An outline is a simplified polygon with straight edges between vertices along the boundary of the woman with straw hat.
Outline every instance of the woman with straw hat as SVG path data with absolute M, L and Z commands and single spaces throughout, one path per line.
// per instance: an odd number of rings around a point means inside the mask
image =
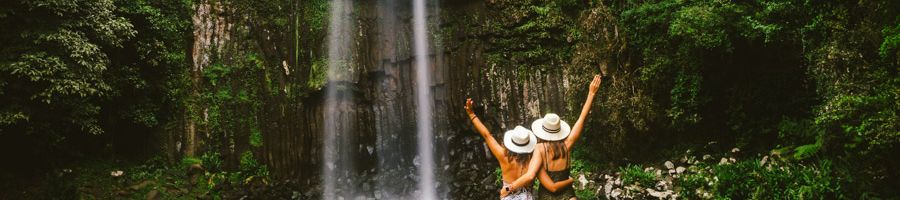
M 503 187 L 500 192 L 501 199 L 506 200 L 531 200 L 533 197 L 529 189 L 534 177 L 540 166 L 540 162 L 539 157 L 534 160 L 531 154 L 537 142 L 536 138 L 527 128 L 520 126 L 515 127 L 514 129 L 506 132 L 503 137 L 503 145 L 497 142 L 491 134 L 474 113 L 472 109 L 473 103 L 472 99 L 467 99 L 465 107 L 469 117 L 476 129 L 485 140 L 485 142 L 498 162 L 502 171 Z
M 590 85 L 586 102 L 584 104 L 580 116 L 572 128 L 556 114 L 550 113 L 532 123 L 532 130 L 539 141 L 536 154 L 542 155 L 542 165 L 538 175 L 541 185 L 537 193 L 538 200 L 554 200 L 577 199 L 571 184 L 572 180 L 569 174 L 569 165 L 571 148 L 583 131 L 585 120 L 589 111 L 595 95 L 600 86 L 601 80 L 601 75 L 595 75 L 593 80 Z M 569 184 L 559 184 L 559 182 L 566 182 Z

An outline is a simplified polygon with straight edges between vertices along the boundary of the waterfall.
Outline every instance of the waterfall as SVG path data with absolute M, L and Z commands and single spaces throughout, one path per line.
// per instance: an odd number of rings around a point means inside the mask
M 352 102 L 352 92 L 340 91 L 341 84 L 348 81 L 352 75 L 347 72 L 352 64 L 351 46 L 352 36 L 350 12 L 352 11 L 352 0 L 333 0 L 330 9 L 330 20 L 327 38 L 328 42 L 328 65 L 324 117 L 324 131 L 322 169 L 323 199 L 338 199 L 338 197 L 355 197 L 355 187 L 347 183 L 355 182 L 351 173 L 354 168 L 352 148 L 347 141 L 351 139 L 347 130 L 349 122 L 348 117 L 341 118 L 340 106 L 346 104 L 343 102 Z
M 426 8 L 426 4 L 425 0 L 414 0 L 413 4 L 414 42 L 416 81 L 417 111 L 417 131 L 418 143 L 419 171 L 420 179 L 418 184 L 421 194 L 420 199 L 436 199 L 434 172 L 432 118 L 433 97 L 431 91 L 431 71 L 429 63 L 429 51 Z
M 354 104 L 352 89 L 356 83 L 354 68 L 364 56 L 354 55 L 357 41 L 355 37 L 363 35 L 355 30 L 354 0 L 331 0 L 327 43 L 328 78 L 325 88 L 322 164 L 322 199 L 437 199 L 434 148 L 434 96 L 432 90 L 432 81 L 433 52 L 427 25 L 428 17 L 426 0 L 415 0 L 410 8 L 406 3 L 398 4 L 399 0 L 380 0 L 375 2 L 379 34 L 375 34 L 381 51 L 377 55 L 384 66 L 383 79 L 366 80 L 382 83 L 375 87 L 377 96 L 370 102 Z M 357 106 L 370 106 L 374 114 L 375 127 L 360 126 L 354 123 L 352 112 L 361 108 Z M 354 130 L 373 128 L 376 135 L 375 148 L 363 146 Z M 358 155 L 357 145 L 359 149 L 367 148 L 368 154 L 376 156 L 378 162 L 373 166 L 365 161 L 365 155 Z M 413 17 L 411 21 L 405 21 L 409 17 L 411 10 Z M 409 107 L 413 101 L 416 107 Z M 405 90 L 404 86 L 414 86 Z M 403 93 L 415 93 L 410 96 Z

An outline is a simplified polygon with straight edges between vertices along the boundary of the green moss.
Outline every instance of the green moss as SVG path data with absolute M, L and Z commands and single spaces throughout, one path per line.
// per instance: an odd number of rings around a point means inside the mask
M 324 32 L 328 25 L 328 20 L 329 14 L 330 4 L 328 0 L 311 0 L 309 1 L 305 1 L 301 4 L 305 7 L 300 11 L 304 12 L 303 15 L 307 25 L 311 32 Z
M 892 26 L 889 25 L 882 29 L 882 35 L 884 35 L 884 39 L 879 48 L 878 52 L 880 56 L 887 59 L 894 58 L 894 59 L 889 60 L 895 62 L 895 64 L 900 64 L 900 51 L 896 51 L 900 48 L 900 23 Z
M 261 131 L 259 130 L 260 129 L 255 127 L 251 129 L 250 136 L 250 145 L 254 147 L 261 147 L 263 144 L 263 139 Z
M 312 62 L 312 64 L 310 72 L 310 76 L 307 83 L 307 87 L 314 89 L 320 89 L 326 84 L 328 67 L 327 60 L 323 57 Z
M 181 162 L 181 167 L 186 168 L 192 165 L 197 164 L 201 164 L 203 163 L 201 159 L 194 157 L 187 156 L 187 157 L 182 158 Z

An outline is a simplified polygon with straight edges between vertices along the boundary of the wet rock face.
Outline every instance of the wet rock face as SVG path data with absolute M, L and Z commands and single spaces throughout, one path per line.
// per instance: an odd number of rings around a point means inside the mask
M 550 8 L 550 14 L 537 13 L 532 6 L 541 4 L 528 1 L 456 1 L 431 6 L 429 28 L 433 48 L 428 57 L 433 73 L 430 85 L 433 90 L 435 153 L 438 192 L 447 194 L 454 199 L 494 199 L 500 186 L 495 181 L 496 162 L 484 145 L 484 141 L 474 130 L 463 108 L 466 97 L 476 101 L 476 113 L 497 139 L 507 130 L 518 125 L 526 126 L 546 113 L 556 113 L 571 124 L 575 122 L 586 93 L 591 75 L 600 71 L 589 55 L 573 56 L 573 50 L 577 44 L 566 30 L 567 26 L 578 21 L 579 16 L 563 13 L 557 8 Z M 355 6 L 352 43 L 353 63 L 347 63 L 348 78 L 326 83 L 324 87 L 338 87 L 337 117 L 340 121 L 337 139 L 342 147 L 341 159 L 354 164 L 354 171 L 346 174 L 362 180 L 351 184 L 366 191 L 384 191 L 364 195 L 375 198 L 379 195 L 414 192 L 416 175 L 416 141 L 415 58 L 412 54 L 412 18 L 408 2 L 387 0 L 372 2 L 357 2 Z M 295 179 L 304 187 L 316 188 L 322 164 L 321 156 L 324 112 L 324 88 L 317 88 L 294 102 L 274 96 L 262 103 L 259 119 L 265 145 L 256 153 L 278 179 Z M 536 28 L 529 28 L 529 23 L 538 23 Z M 207 42 L 201 33 L 199 42 Z
M 496 162 L 484 146 L 483 139 L 474 131 L 462 107 L 467 97 L 476 100 L 476 112 L 498 140 L 504 131 L 518 125 L 528 126 L 531 122 L 546 113 L 556 113 L 573 124 L 578 114 L 572 111 L 580 108 L 591 72 L 583 67 L 568 67 L 563 58 L 551 58 L 506 62 L 502 56 L 511 50 L 498 40 L 516 36 L 504 35 L 503 30 L 514 29 L 516 25 L 527 20 L 521 16 L 504 16 L 505 7 L 477 2 L 463 2 L 441 8 L 438 14 L 434 13 L 428 18 L 439 22 L 431 24 L 433 52 L 429 57 L 434 73 L 430 85 L 434 92 L 435 146 L 439 190 L 457 199 L 485 199 L 495 197 L 500 186 L 494 182 Z M 341 104 L 340 116 L 351 123 L 342 145 L 352 147 L 358 175 L 369 180 L 356 183 L 358 187 L 373 187 L 377 196 L 381 190 L 390 193 L 407 193 L 414 190 L 416 160 L 415 129 L 415 86 L 412 47 L 411 14 L 406 6 L 378 3 L 361 5 L 356 29 L 358 33 L 354 50 L 358 55 L 354 69 L 358 78 L 350 82 L 331 82 L 325 87 L 341 87 L 342 91 L 353 96 Z M 322 127 L 311 127 L 310 131 L 319 134 Z M 321 113 L 321 103 L 311 109 Z M 303 157 L 313 163 L 319 157 Z M 533 62 L 537 66 L 520 66 Z M 309 125 L 320 123 L 313 120 Z M 525 40 L 529 38 L 511 38 Z
M 440 9 L 440 15 L 431 12 L 430 19 L 440 21 L 431 25 L 433 51 L 428 58 L 434 73 L 430 85 L 434 92 L 435 156 L 440 190 L 458 199 L 484 199 L 494 197 L 499 187 L 494 181 L 496 162 L 484 146 L 483 140 L 473 129 L 462 107 L 466 98 L 473 98 L 477 105 L 477 113 L 497 138 L 506 130 L 518 125 L 527 125 L 547 112 L 558 113 L 571 123 L 576 120 L 570 110 L 569 99 L 573 74 L 567 67 L 549 68 L 512 66 L 505 62 L 494 62 L 486 58 L 487 55 L 499 55 L 506 49 L 491 41 L 499 37 L 488 32 L 495 28 L 476 20 L 487 20 L 493 10 L 481 2 L 472 2 Z M 353 124 L 353 131 L 341 132 L 352 135 L 340 145 L 364 147 L 353 153 L 358 169 L 357 176 L 366 176 L 374 181 L 357 181 L 359 187 L 375 183 L 375 195 L 380 191 L 398 194 L 408 193 L 414 189 L 416 159 L 415 130 L 416 102 L 415 98 L 414 61 L 411 48 L 412 29 L 409 8 L 403 5 L 376 4 L 373 9 L 361 4 L 360 18 L 356 28 L 359 36 L 354 51 L 359 55 L 355 65 L 358 79 L 353 82 L 330 83 L 327 87 L 339 87 L 354 97 L 341 104 L 340 115 Z M 374 147 L 374 155 L 368 152 L 368 147 Z M 373 167 L 377 173 L 368 173 Z M 373 164 L 360 164 L 361 160 Z

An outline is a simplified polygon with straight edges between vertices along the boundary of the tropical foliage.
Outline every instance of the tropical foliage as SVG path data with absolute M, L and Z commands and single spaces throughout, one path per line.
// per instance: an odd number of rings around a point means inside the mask
M 512 68 L 521 79 L 549 74 L 577 75 L 603 72 L 607 77 L 587 126 L 589 133 L 574 153 L 573 174 L 597 177 L 614 185 L 621 195 L 637 198 L 666 194 L 690 198 L 771 199 L 833 199 L 896 198 L 900 144 L 900 1 L 723 0 L 611 0 L 493 0 L 483 3 L 489 14 L 465 16 L 453 24 L 440 24 L 436 30 L 451 43 L 453 32 L 471 32 L 483 52 L 487 66 Z M 46 179 L 120 184 L 152 180 L 152 185 L 173 190 L 189 184 L 183 179 L 200 179 L 205 189 L 164 193 L 192 197 L 217 196 L 223 185 L 267 184 L 279 168 L 264 164 L 274 156 L 257 153 L 279 141 L 265 139 L 291 121 L 285 110 L 299 110 L 326 85 L 323 37 L 327 34 L 329 1 L 189 0 L 8 0 L 0 4 L 0 150 L 16 171 L 37 171 L 64 168 L 79 160 L 108 159 L 113 161 L 86 162 L 90 169 L 73 179 L 61 172 Z M 196 71 L 192 58 L 197 4 L 212 2 L 220 7 L 217 15 L 235 26 L 231 45 L 217 47 L 234 53 L 210 59 L 204 70 Z M 179 140 L 186 136 L 162 134 L 171 129 L 188 129 L 175 121 L 194 121 L 204 147 L 180 159 L 160 158 L 156 155 L 188 144 L 162 148 L 160 140 Z M 673 153 L 701 149 L 700 153 L 718 155 L 738 146 L 745 154 L 720 156 L 724 161 L 691 158 L 683 161 L 684 170 L 644 167 L 675 157 L 698 155 Z M 110 166 L 124 158 L 135 160 L 123 178 L 91 179 L 117 167 Z M 579 108 L 585 92 L 580 88 L 561 100 L 572 110 Z M 592 191 L 582 186 L 577 195 L 584 197 L 607 197 L 615 191 Z M 201 164 L 205 172 L 191 175 L 182 169 Z M 48 188 L 70 193 L 72 185 L 52 184 Z M 570 86 L 588 82 L 590 77 L 568 79 Z M 99 193 L 114 195 L 111 189 Z

